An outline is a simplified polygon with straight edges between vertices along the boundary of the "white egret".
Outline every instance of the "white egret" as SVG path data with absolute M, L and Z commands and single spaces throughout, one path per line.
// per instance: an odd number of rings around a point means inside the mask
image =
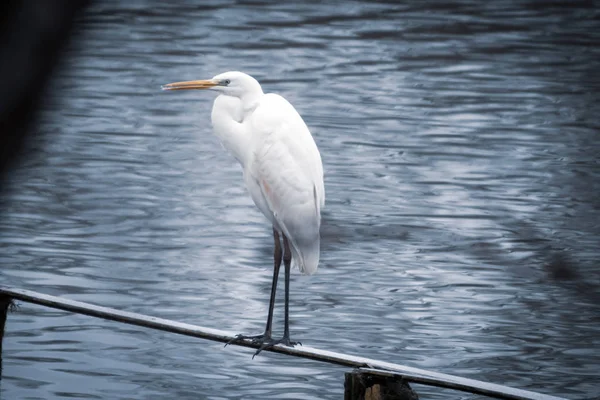
M 211 79 L 171 83 L 163 86 L 163 90 L 211 89 L 220 93 L 214 102 L 211 116 L 214 132 L 226 149 L 236 158 L 243 168 L 244 181 L 255 204 L 272 224 L 274 241 L 274 267 L 268 315 L 264 333 L 256 336 L 237 335 L 236 340 L 251 339 L 260 346 L 256 353 L 280 343 L 289 346 L 297 344 L 289 339 L 289 287 L 291 263 L 297 266 L 302 274 L 312 274 L 317 270 L 320 253 L 320 232 L 321 214 L 325 199 L 322 162 L 318 149 L 308 128 L 294 107 L 282 96 L 270 93 L 265 94 L 257 80 L 242 72 L 232 71 L 219 74 Z M 272 322 L 278 276 L 282 258 L 285 268 L 285 321 L 283 338 L 277 340 L 272 339 Z

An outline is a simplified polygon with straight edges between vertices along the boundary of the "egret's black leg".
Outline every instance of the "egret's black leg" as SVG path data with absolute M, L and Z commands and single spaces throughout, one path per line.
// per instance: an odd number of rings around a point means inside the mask
M 283 235 L 284 251 L 283 258 L 285 270 L 285 317 L 284 334 L 282 338 L 277 340 L 272 339 L 263 343 L 254 355 L 259 354 L 262 350 L 270 348 L 277 344 L 283 344 L 292 347 L 297 344 L 302 344 L 299 342 L 294 342 L 290 340 L 289 333 L 289 289 L 290 283 L 291 261 L 292 256 L 288 241 L 285 235 Z
M 274 251 L 274 270 L 272 282 L 268 316 L 267 322 L 265 330 L 265 335 L 269 338 L 271 337 L 272 329 L 272 323 L 276 294 L 276 290 L 279 272 L 281 264 L 282 256 L 282 252 L 280 240 L 278 231 L 273 227 L 273 233 L 275 246 Z
M 296 344 L 302 344 L 298 342 L 294 342 L 290 341 L 289 328 L 289 293 L 290 283 L 291 261 L 292 256 L 287 237 L 283 235 L 284 250 L 283 261 L 284 259 L 285 277 L 285 315 L 284 334 L 280 342 L 288 346 L 293 346 Z
M 269 344 L 273 342 L 272 337 L 272 323 L 278 278 L 282 257 L 282 252 L 280 239 L 278 231 L 273 227 L 274 247 L 274 267 L 271 290 L 269 308 L 265 330 L 263 334 L 250 336 L 242 335 L 237 335 L 234 339 L 227 343 L 228 344 L 235 343 L 245 339 L 251 339 L 254 343 L 261 344 L 259 350 L 255 353 L 253 357 L 257 355 L 262 349 L 266 348 Z

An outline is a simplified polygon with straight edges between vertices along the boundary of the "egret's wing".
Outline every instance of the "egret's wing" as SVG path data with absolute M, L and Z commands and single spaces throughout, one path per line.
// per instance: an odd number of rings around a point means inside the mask
M 323 173 L 321 160 L 318 150 L 308 129 L 296 110 L 281 96 L 269 94 L 264 96 L 249 122 L 255 142 L 251 164 L 248 169 L 247 183 L 252 180 L 248 186 L 255 203 L 269 218 L 273 218 L 274 225 L 282 230 L 291 243 L 294 260 L 302 273 L 315 273 L 319 258 L 319 246 L 320 212 L 324 202 Z

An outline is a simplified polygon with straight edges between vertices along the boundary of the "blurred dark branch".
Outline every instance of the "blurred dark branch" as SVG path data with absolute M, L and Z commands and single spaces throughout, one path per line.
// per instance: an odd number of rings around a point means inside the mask
M 45 0 L 13 1 L 9 0 L 0 3 L 0 85 L 0 183 L 3 179 L 9 168 L 19 155 L 26 140 L 34 135 L 34 121 L 45 89 L 52 72 L 69 38 L 75 17 L 88 3 L 87 1 Z

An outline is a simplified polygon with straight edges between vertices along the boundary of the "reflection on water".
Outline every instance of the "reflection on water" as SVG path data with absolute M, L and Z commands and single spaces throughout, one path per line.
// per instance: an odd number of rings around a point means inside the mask
M 596 9 L 584 3 L 480 2 L 397 4 L 353 2 L 340 7 L 319 3 L 293 5 L 214 1 L 203 4 L 100 3 L 90 8 L 78 25 L 79 40 L 72 45 L 44 108 L 36 150 L 11 177 L 11 194 L 3 200 L 0 239 L 3 283 L 127 310 L 238 332 L 260 331 L 265 318 L 270 281 L 271 238 L 268 225 L 246 194 L 237 162 L 223 151 L 211 133 L 209 119 L 212 97 L 206 93 L 162 93 L 159 84 L 180 80 L 207 78 L 225 70 L 238 69 L 254 75 L 266 90 L 281 93 L 297 107 L 314 134 L 324 160 L 327 194 L 321 269 L 310 279 L 294 274 L 291 294 L 292 336 L 311 345 L 573 398 L 598 395 L 600 359 L 600 278 L 597 271 L 600 174 L 598 167 L 600 36 Z M 25 305 L 8 318 L 0 396 L 4 398 L 283 398 L 340 398 L 343 369 L 272 354 L 251 359 L 249 351 Z M 437 389 L 417 388 L 426 397 L 445 398 Z

